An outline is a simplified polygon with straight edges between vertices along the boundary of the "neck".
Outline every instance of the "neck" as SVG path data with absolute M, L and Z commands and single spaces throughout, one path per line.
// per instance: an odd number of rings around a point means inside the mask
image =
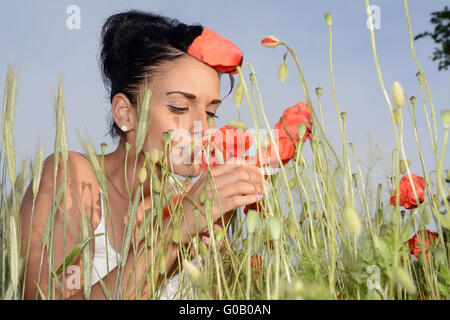
M 134 195 L 139 185 L 138 174 L 145 162 L 145 155 L 142 151 L 137 155 L 133 144 L 128 153 L 127 160 L 125 164 L 126 152 L 125 144 L 127 140 L 122 136 L 116 150 L 104 156 L 105 174 L 110 188 L 114 188 L 124 199 L 130 200 L 125 181 L 127 180 L 129 189 L 132 195 Z M 143 185 L 144 198 L 150 194 L 149 178 L 151 173 L 148 171 L 147 178 Z M 155 166 L 155 172 L 160 180 L 161 175 L 161 170 L 159 166 Z M 125 177 L 125 171 L 126 173 L 126 180 Z

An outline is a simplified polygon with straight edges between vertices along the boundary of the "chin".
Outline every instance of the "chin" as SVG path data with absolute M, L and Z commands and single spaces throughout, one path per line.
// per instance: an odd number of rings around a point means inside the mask
M 194 164 L 192 165 L 182 165 L 174 166 L 173 171 L 176 174 L 180 176 L 185 177 L 190 176 L 194 178 L 201 174 L 202 172 L 201 168 L 199 164 Z

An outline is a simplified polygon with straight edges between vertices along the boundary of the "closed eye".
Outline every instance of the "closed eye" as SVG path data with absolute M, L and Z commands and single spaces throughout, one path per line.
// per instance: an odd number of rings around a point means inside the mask
M 207 111 L 206 112 L 206 113 L 209 117 L 213 117 L 218 118 L 218 117 L 215 113 Z
M 171 105 L 167 105 L 168 108 L 173 112 L 177 114 L 181 114 L 189 110 L 189 108 L 185 107 L 176 107 Z

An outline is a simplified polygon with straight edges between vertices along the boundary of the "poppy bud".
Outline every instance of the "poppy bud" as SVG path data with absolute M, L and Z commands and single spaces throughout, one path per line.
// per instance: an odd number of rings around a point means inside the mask
M 303 141 L 303 138 L 306 132 L 306 124 L 304 123 L 302 123 L 297 126 L 297 133 L 298 131 L 300 141 Z
M 200 270 L 190 261 L 184 258 L 183 263 L 183 268 L 187 273 L 190 279 L 194 285 L 198 287 L 202 287 L 204 282 L 204 276 Z
M 401 109 L 396 109 L 393 111 L 395 124 L 400 124 L 402 120 L 402 114 L 400 110 Z
M 394 103 L 398 108 L 400 108 L 404 105 L 405 95 L 402 87 L 399 82 L 395 81 L 392 87 L 392 95 Z
M 234 102 L 236 106 L 237 107 L 239 108 L 241 106 L 243 98 L 244 92 L 244 87 L 242 82 L 240 80 L 236 86 L 234 94 Z
M 205 207 L 207 211 L 210 211 L 212 207 L 212 200 L 211 198 L 207 198 L 205 201 Z
M 272 35 L 269 35 L 267 36 L 261 40 L 261 45 L 268 48 L 273 48 L 279 45 L 280 43 L 279 39 Z
M 163 253 L 160 257 L 159 262 L 159 270 L 160 274 L 164 274 L 166 270 L 166 258 L 164 254 Z
M 161 183 L 159 179 L 155 174 L 152 178 L 152 186 L 153 190 L 157 193 L 160 193 L 162 189 L 162 187 Z
M 254 73 L 250 73 L 249 76 L 250 81 L 253 82 L 256 80 L 255 75 Z
M 400 173 L 403 175 L 405 174 L 407 170 L 406 163 L 404 160 L 401 160 L 399 164 Z
M 288 226 L 288 234 L 290 238 L 295 238 L 296 236 L 296 227 L 294 223 L 290 222 Z
M 172 230 L 172 241 L 175 243 L 180 243 L 182 242 L 182 238 L 180 229 L 176 227 Z
M 107 145 L 106 143 L 101 143 L 101 150 L 103 154 L 106 153 Z
M 299 218 L 301 223 L 303 221 L 306 219 L 306 214 L 305 210 L 302 210 L 302 211 Z
M 239 121 L 232 120 L 227 123 L 232 127 L 236 129 L 247 130 L 248 128 L 245 124 Z
M 200 252 L 203 257 L 206 257 L 207 256 L 209 252 L 208 253 L 208 249 L 206 245 L 203 241 L 201 241 L 199 247 Z
M 287 61 L 283 61 L 278 70 L 278 75 L 279 79 L 281 82 L 285 82 L 286 79 L 288 74 L 288 68 L 286 62 Z
M 127 142 L 126 141 L 125 146 L 126 152 L 128 152 L 131 148 L 131 143 Z
M 200 192 L 200 200 L 201 204 L 204 204 L 206 200 L 206 190 L 207 189 L 203 188 L 202 189 Z
M 139 181 L 142 185 L 144 183 L 147 178 L 147 171 L 144 165 L 139 171 L 138 176 Z
M 395 272 L 395 278 L 398 284 L 403 287 L 406 291 L 412 294 L 415 293 L 416 289 L 415 285 L 408 273 L 402 268 L 397 268 Z
M 361 224 L 359 216 L 356 210 L 351 206 L 346 206 L 344 209 L 344 222 L 349 231 L 355 236 L 358 237 L 361 233 Z
M 319 99 L 322 94 L 323 90 L 321 87 L 317 87 L 315 90 L 317 97 L 318 95 Z
M 213 117 L 208 117 L 207 119 L 207 123 L 210 128 L 213 126 Z
M 419 70 L 416 74 L 416 76 L 419 82 L 423 82 L 424 80 L 424 76 L 422 72 L 420 71 Z
M 441 112 L 441 120 L 444 127 L 445 128 L 449 128 L 450 126 L 450 109 L 446 109 Z
M 224 238 L 224 233 L 223 229 L 219 229 L 216 233 L 215 236 L 218 243 L 220 244 Z
M 290 189 L 294 188 L 297 183 L 297 178 L 295 177 L 293 178 L 288 181 L 288 185 L 289 189 Z
M 326 13 L 324 16 L 326 23 L 329 27 L 331 26 L 332 22 L 332 20 L 333 18 L 331 13 Z
M 152 163 L 157 163 L 159 161 L 160 157 L 160 153 L 158 149 L 152 149 L 150 152 L 150 159 Z
M 281 228 L 281 223 L 280 218 L 276 217 L 270 217 L 268 220 L 268 226 L 271 237 L 274 240 L 279 240 L 280 236 Z
M 313 215 L 316 220 L 320 218 L 321 214 L 319 209 L 316 208 L 313 213 Z
M 417 100 L 415 96 L 411 96 L 410 99 L 411 104 L 414 106 L 416 105 Z
M 198 208 L 194 208 L 193 211 L 194 216 L 197 217 L 198 217 L 200 212 Z
M 405 217 L 406 211 L 405 210 L 401 210 L 401 212 L 400 212 L 403 219 Z
M 259 218 L 259 214 L 258 211 L 254 210 L 249 210 L 247 214 L 247 229 L 248 233 L 254 233 Z

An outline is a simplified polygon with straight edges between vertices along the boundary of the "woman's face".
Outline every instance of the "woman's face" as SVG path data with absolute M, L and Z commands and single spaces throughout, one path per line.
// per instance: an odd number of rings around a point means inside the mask
M 173 134 L 171 142 L 171 152 L 168 152 L 169 162 L 174 173 L 181 176 L 191 175 L 193 178 L 201 173 L 200 167 L 202 138 L 208 134 L 208 130 L 215 127 L 215 114 L 221 102 L 220 97 L 220 83 L 219 74 L 214 69 L 192 57 L 186 55 L 167 64 L 167 68 L 154 79 L 149 115 L 148 132 L 143 148 L 144 152 L 149 151 L 153 148 L 164 150 L 163 133 L 173 129 Z M 207 118 L 212 118 L 212 127 L 208 126 Z

